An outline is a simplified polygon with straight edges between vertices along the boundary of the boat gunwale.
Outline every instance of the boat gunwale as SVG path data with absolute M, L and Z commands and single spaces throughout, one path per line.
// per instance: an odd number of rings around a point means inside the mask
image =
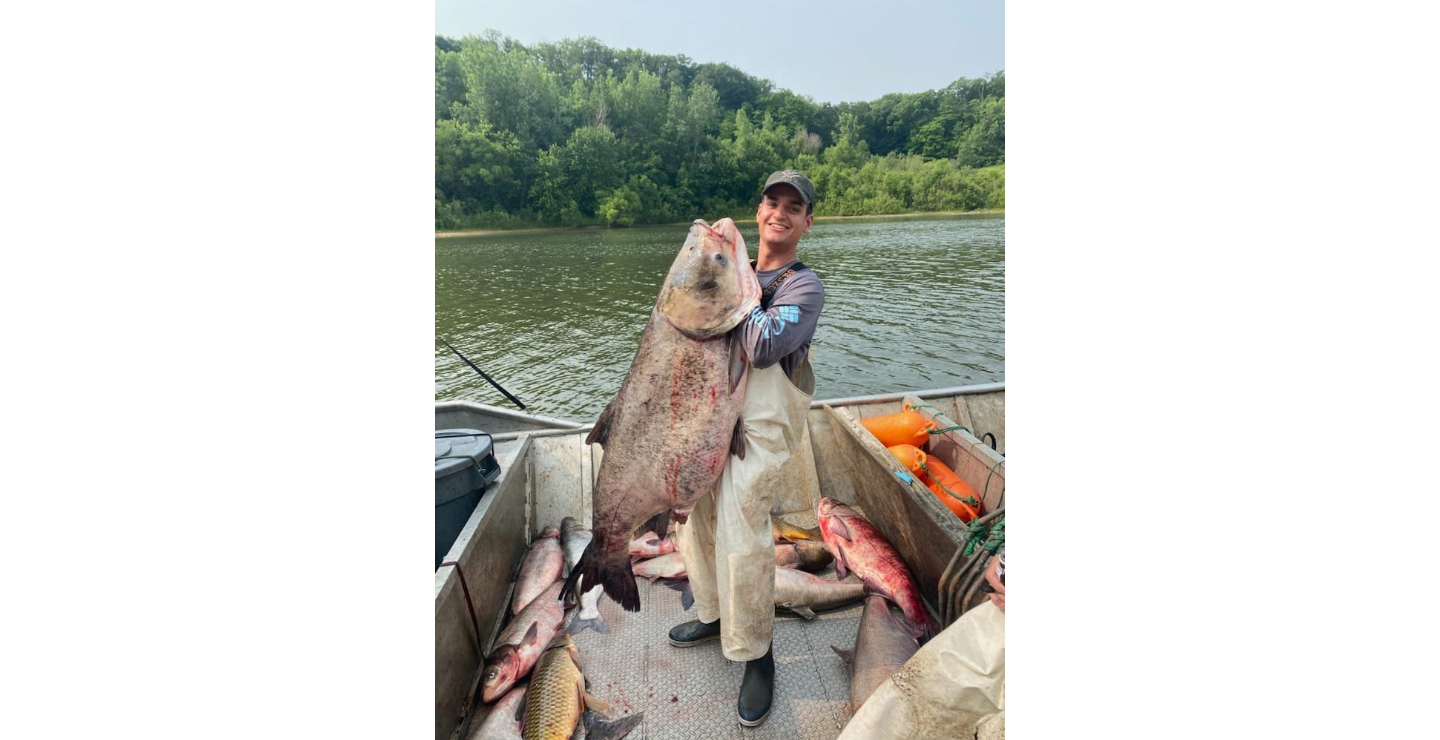
M 534 421 L 552 425 L 549 429 L 525 430 L 492 434 L 494 442 L 517 440 L 522 436 L 547 437 L 579 432 L 588 432 L 594 428 L 594 422 L 584 424 L 552 417 L 538 416 L 468 401 L 436 401 L 436 410 L 441 411 L 457 409 L 477 410 L 496 414 L 515 421 Z M 909 394 L 921 399 L 1000 392 L 1005 391 L 1005 383 L 1001 381 L 967 386 L 956 386 L 918 391 L 904 391 L 834 399 L 811 400 L 810 410 L 817 410 L 828 404 L 832 406 L 852 406 L 901 401 Z

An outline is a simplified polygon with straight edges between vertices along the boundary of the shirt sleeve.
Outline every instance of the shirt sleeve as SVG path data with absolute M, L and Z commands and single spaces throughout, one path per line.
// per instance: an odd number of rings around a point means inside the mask
M 757 368 L 769 367 L 812 340 L 824 301 L 824 290 L 818 278 L 811 270 L 797 273 L 780 286 L 769 309 L 754 308 L 748 319 L 739 325 L 740 335 L 751 365 Z

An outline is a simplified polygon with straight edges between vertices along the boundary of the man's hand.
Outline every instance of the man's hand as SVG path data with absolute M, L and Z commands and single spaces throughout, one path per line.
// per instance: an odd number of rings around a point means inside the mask
M 988 597 L 1003 613 L 1005 609 L 1005 586 L 1000 580 L 997 574 L 997 570 L 999 563 L 999 557 L 993 557 L 987 567 L 984 575 L 987 582 L 993 591 Z

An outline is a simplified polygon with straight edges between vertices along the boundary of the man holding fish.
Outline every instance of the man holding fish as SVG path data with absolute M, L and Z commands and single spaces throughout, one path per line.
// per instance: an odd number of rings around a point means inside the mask
M 672 646 L 688 647 L 719 638 L 725 658 L 747 663 L 737 703 L 739 722 L 756 727 L 767 718 L 772 702 L 775 667 L 772 646 L 776 557 L 770 515 L 775 492 L 790 484 L 795 475 L 793 454 L 799 449 L 814 388 L 814 376 L 808 361 L 809 348 L 824 301 L 824 289 L 818 277 L 797 258 L 799 240 L 812 226 L 815 192 L 809 177 L 793 169 L 772 173 L 763 187 L 757 211 L 760 244 L 754 268 L 761 290 L 761 304 L 732 331 L 744 348 L 748 385 L 741 414 L 744 430 L 744 454 L 729 456 L 715 491 L 701 496 L 676 534 L 700 619 L 675 626 L 668 635 Z

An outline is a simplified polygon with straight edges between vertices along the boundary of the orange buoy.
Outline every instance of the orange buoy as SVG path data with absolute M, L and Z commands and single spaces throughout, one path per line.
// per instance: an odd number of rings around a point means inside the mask
M 936 457 L 928 456 L 925 462 L 927 473 L 928 486 L 941 502 L 947 506 L 962 522 L 969 522 L 979 516 L 979 497 L 973 488 Z M 970 498 L 977 503 L 973 505 L 959 499 Z
M 934 428 L 933 422 L 914 410 L 907 410 L 892 414 L 861 419 L 861 424 L 869 431 L 886 447 L 908 444 L 917 447 L 923 446 L 929 438 L 929 430 Z
M 905 467 L 912 473 L 924 478 L 923 468 L 928 458 L 925 452 L 913 445 L 907 444 L 901 444 L 887 447 L 888 451 Z

